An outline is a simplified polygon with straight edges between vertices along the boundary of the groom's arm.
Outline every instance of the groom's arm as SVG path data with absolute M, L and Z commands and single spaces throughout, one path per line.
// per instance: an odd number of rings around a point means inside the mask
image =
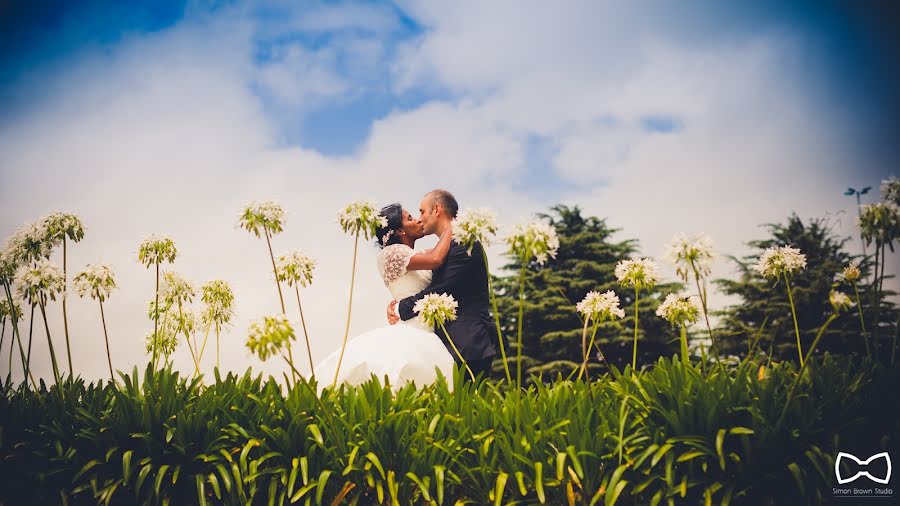
M 474 262 L 483 261 L 481 254 L 476 255 L 474 249 L 472 255 L 468 254 L 466 248 L 456 245 L 450 249 L 445 265 L 443 275 L 439 281 L 430 285 L 425 289 L 417 294 L 401 300 L 398 304 L 398 314 L 402 320 L 410 320 L 418 315 L 412 310 L 416 302 L 427 294 L 451 292 L 458 284 L 463 274 L 472 266 Z

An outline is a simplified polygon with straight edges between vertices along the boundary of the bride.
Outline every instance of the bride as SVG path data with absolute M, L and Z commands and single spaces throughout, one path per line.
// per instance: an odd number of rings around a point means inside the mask
M 373 374 L 396 389 L 411 381 L 420 386 L 435 382 L 438 369 L 452 386 L 454 360 L 438 336 L 433 333 L 433 329 L 415 318 L 397 324 L 374 329 L 357 336 L 348 342 L 340 368 L 338 382 L 354 385 L 368 381 Z M 431 271 L 445 262 L 452 239 L 450 226 L 433 249 L 417 252 L 413 249 L 416 240 L 424 236 L 422 225 L 397 203 L 383 207 L 380 214 L 387 219 L 387 227 L 377 229 L 376 238 L 381 250 L 377 257 L 377 267 L 393 299 L 398 300 L 417 294 L 428 286 L 431 280 Z M 340 355 L 340 347 L 314 367 L 320 390 L 332 384 Z

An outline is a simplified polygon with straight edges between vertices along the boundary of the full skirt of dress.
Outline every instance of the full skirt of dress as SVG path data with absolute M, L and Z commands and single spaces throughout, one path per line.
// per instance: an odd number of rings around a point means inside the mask
M 387 381 L 394 390 L 412 382 L 419 387 L 436 382 L 438 369 L 447 380 L 448 384 L 452 390 L 454 360 L 438 336 L 410 325 L 401 323 L 371 330 L 357 336 L 348 341 L 337 380 L 339 384 L 357 385 L 368 381 L 373 374 L 383 382 Z M 340 353 L 340 347 L 315 366 L 315 375 L 320 391 L 333 383 Z

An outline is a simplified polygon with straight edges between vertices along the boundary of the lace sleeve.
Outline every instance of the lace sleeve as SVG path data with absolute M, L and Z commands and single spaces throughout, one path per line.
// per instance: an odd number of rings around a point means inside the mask
M 385 286 L 389 286 L 395 281 L 407 273 L 407 268 L 410 258 L 415 254 L 414 250 L 405 245 L 399 244 L 395 244 L 384 248 L 379 254 L 378 261 L 379 270 L 384 280 Z

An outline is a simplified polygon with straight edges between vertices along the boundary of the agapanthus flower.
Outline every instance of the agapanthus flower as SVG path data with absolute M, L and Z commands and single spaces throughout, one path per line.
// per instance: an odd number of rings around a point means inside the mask
M 418 314 L 419 320 L 429 327 L 435 327 L 440 326 L 449 321 L 456 319 L 456 311 L 458 304 L 451 295 L 444 293 L 439 295 L 434 293 L 426 295 L 417 301 L 412 310 Z
M 48 259 L 52 252 L 53 244 L 46 240 L 46 231 L 43 222 L 37 222 L 24 225 L 14 232 L 8 239 L 4 249 L 7 253 L 9 259 L 18 265 L 31 264 L 41 259 Z
M 73 282 L 75 288 L 81 297 L 88 295 L 93 299 L 97 299 L 102 302 L 108 298 L 112 290 L 116 288 L 113 270 L 107 264 L 96 264 L 88 265 L 83 271 L 75 275 Z
M 653 287 L 659 280 L 659 276 L 656 264 L 648 258 L 633 259 L 621 260 L 615 267 L 615 275 L 622 286 L 632 286 L 639 289 Z
M 202 288 L 202 300 L 205 306 L 201 314 L 201 320 L 204 326 L 208 326 L 216 323 L 220 328 L 230 323 L 236 313 L 233 308 L 234 302 L 234 297 L 233 292 L 230 286 L 227 282 L 220 280 L 216 280 L 206 283 Z
M 18 264 L 13 255 L 11 248 L 5 248 L 0 251 L 0 284 L 5 285 L 11 285 L 14 280 L 16 271 L 18 270 Z
M 19 305 L 14 303 L 11 308 L 8 300 L 0 300 L 0 320 L 4 320 L 9 318 L 15 321 L 19 321 L 22 317 L 22 310 Z
M 862 238 L 868 243 L 874 241 L 888 244 L 900 237 L 900 206 L 892 202 L 879 202 L 874 204 L 866 205 L 861 206 L 859 222 Z
M 611 290 L 601 294 L 596 291 L 592 291 L 587 294 L 582 301 L 576 304 L 577 311 L 583 314 L 586 319 L 592 319 L 597 322 L 612 320 L 616 318 L 624 318 L 625 314 L 624 310 L 619 307 L 619 297 Z
M 486 207 L 473 210 L 462 210 L 452 224 L 453 240 L 467 248 L 467 252 L 470 256 L 475 243 L 481 243 L 483 247 L 487 247 L 490 243 L 491 238 L 496 235 L 498 228 L 496 221 L 496 213 Z
M 252 202 L 244 206 L 239 218 L 239 226 L 253 233 L 256 237 L 260 237 L 263 233 L 267 232 L 271 235 L 281 232 L 283 229 L 285 214 L 281 206 L 277 203 L 273 201 L 265 201 L 263 202 Z
M 839 273 L 835 274 L 835 282 L 848 282 L 852 283 L 858 280 L 861 274 L 861 272 L 858 266 L 859 265 L 857 261 L 853 260 Z
M 753 268 L 756 272 L 765 277 L 776 279 L 784 275 L 793 275 L 805 268 L 807 263 L 805 255 L 801 253 L 799 249 L 788 246 L 778 246 L 767 248 L 762 254 Z
M 847 294 L 836 290 L 831 290 L 829 294 L 829 301 L 833 308 L 836 314 L 843 311 L 848 310 L 855 306 L 855 304 Z
M 157 334 L 151 333 L 145 337 L 146 344 L 145 349 L 148 354 L 152 354 L 157 349 L 163 356 L 168 357 L 174 352 L 178 345 L 177 324 L 174 320 L 161 320 L 158 329 Z
M 316 261 L 299 251 L 294 251 L 278 258 L 277 263 L 278 280 L 282 282 L 287 282 L 290 287 L 296 283 L 300 286 L 305 287 L 311 284 Z
M 263 361 L 280 353 L 285 346 L 287 346 L 290 340 L 294 339 L 294 331 L 287 318 L 281 314 L 276 316 L 266 316 L 260 321 L 253 322 L 250 327 L 246 345 L 249 350 L 256 355 Z
M 139 262 L 148 267 L 166 262 L 173 263 L 177 255 L 177 250 L 174 242 L 170 237 L 151 235 L 141 243 L 138 253 L 138 258 Z
M 42 303 L 41 296 L 48 297 L 52 300 L 55 300 L 57 295 L 64 291 L 65 279 L 62 270 L 56 265 L 45 259 L 36 261 L 35 265 L 24 268 L 19 276 L 19 281 L 18 292 L 21 298 L 33 306 Z
M 84 232 L 85 228 L 80 219 L 77 215 L 70 213 L 56 212 L 45 217 L 43 221 L 46 239 L 52 244 L 58 244 L 64 237 L 75 242 L 79 242 L 84 236 Z
M 698 322 L 701 312 L 701 303 L 699 298 L 695 296 L 681 296 L 671 293 L 666 296 L 664 301 L 657 309 L 656 314 L 673 324 L 685 326 Z
M 374 203 L 367 201 L 359 201 L 350 203 L 338 212 L 338 221 L 343 231 L 355 235 L 361 235 L 367 240 L 375 236 L 378 228 L 384 228 L 388 226 L 388 221 L 386 217 L 381 215 L 375 207 Z
M 174 305 L 190 303 L 193 299 L 195 292 L 194 285 L 181 275 L 171 271 L 164 271 L 162 275 L 162 281 L 160 285 L 160 296 L 167 305 Z
M 713 241 L 709 236 L 702 234 L 689 238 L 684 234 L 679 234 L 667 245 L 664 258 L 676 266 L 676 274 L 686 282 L 695 268 L 700 276 L 708 276 L 711 272 L 711 263 L 716 257 L 713 248 Z
M 900 180 L 896 176 L 892 176 L 887 179 L 882 181 L 880 187 L 881 194 L 883 199 L 896 205 L 900 206 Z
M 510 248 L 510 252 L 522 263 L 532 258 L 540 265 L 546 264 L 548 257 L 555 259 L 560 245 L 556 229 L 552 226 L 537 219 L 525 225 L 520 224 L 515 226 L 513 233 L 508 236 L 506 240 Z

